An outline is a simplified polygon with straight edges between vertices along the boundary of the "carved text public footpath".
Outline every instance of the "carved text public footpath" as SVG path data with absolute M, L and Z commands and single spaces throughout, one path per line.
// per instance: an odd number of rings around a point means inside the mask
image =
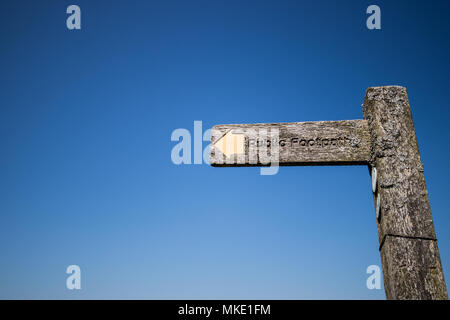
M 319 147 L 330 147 L 335 146 L 340 147 L 349 146 L 357 148 L 360 144 L 360 140 L 356 137 L 348 137 L 344 136 L 342 137 L 331 137 L 325 138 L 317 137 L 311 138 L 295 137 L 288 140 L 284 139 L 279 140 L 279 145 L 281 148 L 286 147 L 296 148 L 297 147 L 305 147 L 308 151 L 308 148 Z M 260 138 L 258 139 L 251 139 L 248 143 L 250 147 L 252 146 L 259 147 L 266 143 L 266 147 L 270 147 L 272 142 L 269 138 L 265 140 Z

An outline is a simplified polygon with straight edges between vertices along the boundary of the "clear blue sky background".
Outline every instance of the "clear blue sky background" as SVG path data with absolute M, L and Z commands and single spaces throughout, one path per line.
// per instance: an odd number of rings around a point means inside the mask
M 193 120 L 201 120 L 205 130 L 216 124 L 357 119 L 362 117 L 361 105 L 367 87 L 393 84 L 407 86 L 413 113 L 445 275 L 450 280 L 450 218 L 448 213 L 449 155 L 450 30 L 448 1 L 129 1 L 10 1 L 0 1 L 0 298 L 144 298 L 157 299 L 212 298 L 297 299 L 384 299 L 384 290 L 366 289 L 366 268 L 373 264 L 381 265 L 368 167 L 283 167 L 276 176 L 260 176 L 258 168 L 213 168 L 207 165 L 174 165 L 171 161 L 171 132 L 178 127 L 193 130 Z M 69 31 L 66 27 L 66 7 L 72 3 L 82 7 L 82 31 Z M 365 26 L 367 6 L 378 3 L 382 12 L 382 31 L 370 31 Z M 67 265 L 78 264 L 82 272 L 82 290 L 69 291 L 65 288 Z

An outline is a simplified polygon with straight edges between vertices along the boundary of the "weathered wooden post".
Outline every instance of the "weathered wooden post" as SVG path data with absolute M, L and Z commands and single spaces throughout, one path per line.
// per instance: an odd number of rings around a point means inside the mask
M 371 150 L 369 162 L 372 174 L 375 207 L 386 295 L 387 299 L 447 299 L 447 291 L 444 279 L 424 176 L 423 165 L 421 161 L 413 122 L 406 89 L 398 86 L 373 87 L 367 90 L 363 106 L 364 119 L 368 120 L 371 142 Z
M 364 120 L 327 121 L 283 123 L 225 125 L 215 126 L 212 131 L 210 163 L 214 166 L 241 166 L 344 165 L 368 165 L 371 172 L 380 251 L 387 299 L 448 299 L 431 213 L 426 186 L 406 89 L 398 86 L 368 88 L 363 106 Z

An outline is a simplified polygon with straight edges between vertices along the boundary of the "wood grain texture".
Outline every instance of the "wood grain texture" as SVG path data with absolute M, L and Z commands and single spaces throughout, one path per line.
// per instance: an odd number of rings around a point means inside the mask
M 423 299 L 432 300 L 447 299 L 447 293 L 437 245 L 437 241 L 423 239 L 392 236 L 387 236 L 381 251 L 385 289 L 387 299 L 399 299 L 408 300 Z
M 371 138 L 370 166 L 377 168 L 377 188 L 374 194 L 374 204 L 379 196 L 381 209 L 377 222 L 378 233 L 382 260 L 386 295 L 388 299 L 447 299 L 447 291 L 443 277 L 442 270 L 425 182 L 423 166 L 421 160 L 406 89 L 398 86 L 368 88 L 363 106 L 364 119 L 368 121 Z
M 278 153 L 279 166 L 304 165 L 350 165 L 367 164 L 370 156 L 370 136 L 368 128 L 368 122 L 364 120 L 346 120 L 344 121 L 328 121 L 306 122 L 284 123 L 221 125 L 214 126 L 212 130 L 210 162 L 212 166 L 255 166 L 268 165 L 266 155 L 273 160 Z M 232 157 L 226 157 L 213 145 L 222 137 L 230 131 L 234 134 L 243 134 L 245 138 L 245 153 Z M 274 146 L 278 145 L 278 151 Z

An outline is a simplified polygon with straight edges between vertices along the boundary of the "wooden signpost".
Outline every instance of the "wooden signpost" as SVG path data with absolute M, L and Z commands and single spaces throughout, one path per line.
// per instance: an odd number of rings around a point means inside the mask
M 448 299 L 431 213 L 421 160 L 406 89 L 398 86 L 368 88 L 363 106 L 363 120 L 329 121 L 261 124 L 219 125 L 212 128 L 210 164 L 214 166 L 265 166 L 345 165 L 368 165 L 372 176 L 372 184 L 385 289 L 387 299 Z

